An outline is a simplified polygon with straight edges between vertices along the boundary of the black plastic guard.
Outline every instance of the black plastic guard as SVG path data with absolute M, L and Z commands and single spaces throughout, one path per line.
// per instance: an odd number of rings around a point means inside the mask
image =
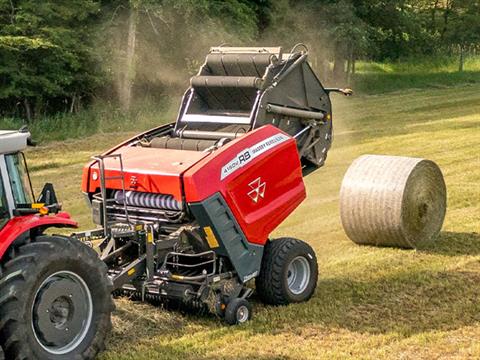
M 263 246 L 249 243 L 238 223 L 223 197 L 219 192 L 201 202 L 188 204 L 191 210 L 202 229 L 203 236 L 211 248 L 219 255 L 228 257 L 235 269 L 241 282 L 244 283 L 258 275 L 260 270 L 264 247 Z

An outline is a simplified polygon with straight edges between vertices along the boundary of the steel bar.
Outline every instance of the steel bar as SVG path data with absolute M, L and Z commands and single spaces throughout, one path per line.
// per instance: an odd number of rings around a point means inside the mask
M 295 117 L 304 118 L 309 119 L 324 120 L 325 114 L 321 112 L 316 112 L 297 109 L 281 106 L 270 104 L 268 104 L 266 108 L 267 112 L 272 113 L 288 116 Z

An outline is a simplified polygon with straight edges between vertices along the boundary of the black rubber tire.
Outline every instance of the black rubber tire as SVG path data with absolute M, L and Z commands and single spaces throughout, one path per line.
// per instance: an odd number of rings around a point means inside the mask
M 272 305 L 284 305 L 307 301 L 313 296 L 316 288 L 318 277 L 318 266 L 316 256 L 311 246 L 304 242 L 293 238 L 282 238 L 270 241 L 265 246 L 260 273 L 256 280 L 256 290 L 259 297 L 264 303 Z M 288 286 L 288 267 L 292 260 L 299 256 L 303 257 L 307 260 L 310 267 L 310 278 L 306 287 L 300 294 L 295 294 L 291 292 Z
M 229 302 L 226 307 L 224 317 L 227 324 L 232 325 L 238 325 L 246 322 L 250 320 L 252 316 L 252 307 L 250 303 L 245 299 L 239 298 L 235 298 Z M 238 310 L 242 307 L 246 307 L 247 313 L 246 318 L 243 319 L 239 317 L 239 313 Z
M 114 308 L 111 292 L 113 286 L 107 275 L 107 267 L 99 258 L 96 252 L 85 244 L 71 238 L 55 236 L 39 236 L 32 242 L 19 246 L 10 252 L 10 258 L 1 265 L 2 275 L 0 279 L 0 343 L 2 344 L 6 359 L 17 360 L 21 359 L 36 360 L 79 360 L 94 359 L 98 353 L 105 349 L 105 340 L 111 329 L 111 313 Z M 37 291 L 46 279 L 60 271 L 69 271 L 82 279 L 90 292 L 92 300 L 92 320 L 84 338 L 76 347 L 66 354 L 54 354 L 45 350 L 37 339 L 33 329 L 33 305 Z

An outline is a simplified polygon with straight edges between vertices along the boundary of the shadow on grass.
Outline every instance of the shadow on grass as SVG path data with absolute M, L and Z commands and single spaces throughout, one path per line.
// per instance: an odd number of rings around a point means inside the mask
M 446 231 L 441 233 L 437 239 L 425 243 L 419 246 L 417 250 L 426 253 L 452 256 L 465 255 L 471 255 L 473 256 L 480 255 L 480 234 L 475 232 L 470 233 L 452 232 Z
M 309 302 L 282 307 L 265 306 L 253 299 L 255 318 L 243 327 L 228 327 L 219 320 L 208 316 L 185 316 L 176 311 L 163 311 L 145 304 L 120 299 L 114 319 L 114 330 L 105 354 L 99 359 L 147 359 L 159 356 L 164 359 L 208 359 L 215 358 L 211 353 L 214 343 L 203 343 L 203 337 L 218 339 L 222 345 L 222 336 L 240 331 L 239 336 L 245 341 L 245 336 L 255 338 L 259 335 L 270 335 L 291 334 L 299 337 L 316 335 L 321 337 L 338 329 L 344 329 L 355 333 L 377 335 L 389 334 L 406 338 L 416 334 L 434 331 L 448 331 L 479 323 L 480 316 L 480 262 L 473 260 L 460 271 L 403 270 L 388 276 L 382 276 L 383 269 L 378 269 L 378 274 L 371 274 L 371 280 L 340 278 L 320 279 L 315 296 Z M 265 360 L 281 358 L 276 353 L 270 357 L 256 357 Z M 195 343 L 190 340 L 197 333 L 202 334 Z M 137 356 L 148 349 L 148 357 Z M 167 335 L 166 342 L 158 340 Z M 181 338 L 185 338 L 185 342 L 177 342 Z
M 132 359 L 143 358 L 136 355 L 141 352 L 137 348 L 144 346 L 151 338 L 164 334 L 172 335 L 180 337 L 184 334 L 186 324 L 185 320 L 180 314 L 164 311 L 163 312 L 161 307 L 155 308 L 146 303 L 135 302 L 125 298 L 119 298 L 115 300 L 116 305 L 116 309 L 112 317 L 113 328 L 107 344 L 106 352 L 100 356 L 100 359 Z M 169 345 L 155 344 L 154 352 L 164 352 L 167 358 L 172 358 L 173 353 L 180 358 L 187 358 L 187 352 L 181 354 L 181 349 L 172 349 Z
M 281 309 L 283 320 L 275 325 L 276 329 L 272 329 L 267 323 L 253 328 L 253 332 L 291 331 L 293 329 L 321 328 L 328 332 L 332 329 L 345 329 L 359 333 L 380 334 L 397 334 L 405 338 L 422 332 L 453 330 L 477 323 L 480 319 L 480 264 L 475 260 L 474 268 L 467 271 L 446 271 L 442 272 L 426 271 L 405 271 L 370 281 L 363 281 L 338 278 L 320 280 L 316 294 L 308 303 L 292 305 Z
M 353 278 L 320 278 L 316 294 L 309 302 L 277 308 L 263 305 L 256 298 L 252 298 L 255 314 L 254 319 L 243 327 L 228 327 L 212 315 L 186 315 L 178 311 L 162 311 L 162 307 L 155 308 L 149 305 L 123 299 L 117 301 L 117 311 L 114 318 L 114 333 L 108 345 L 108 353 L 101 359 L 117 359 L 114 354 L 118 351 L 123 354 L 118 359 L 133 359 L 146 348 L 150 354 L 162 354 L 163 358 L 204 359 L 211 358 L 212 344 L 201 345 L 201 336 L 198 343 L 190 344 L 188 339 L 197 332 L 205 332 L 214 338 L 221 339 L 223 335 L 239 330 L 247 330 L 248 336 L 255 337 L 259 334 L 270 335 L 289 333 L 302 337 L 304 331 L 311 336 L 312 331 L 321 335 L 341 328 L 356 333 L 376 335 L 391 334 L 402 337 L 433 331 L 448 331 L 479 323 L 480 316 L 480 263 L 473 259 L 462 265 L 462 269 L 445 271 L 401 269 L 389 274 L 388 269 L 367 267 L 372 273 Z M 429 257 L 423 255 L 431 253 L 451 256 L 469 254 L 480 255 L 480 234 L 468 233 L 443 232 L 437 240 L 418 250 L 421 261 L 429 261 Z M 161 343 L 157 339 L 165 334 L 172 339 Z M 174 341 L 183 337 L 189 346 Z M 267 360 L 280 357 L 276 354 L 262 359 Z M 367 270 L 358 268 L 359 274 Z
M 229 360 L 243 360 L 252 359 L 251 355 L 246 355 L 218 356 L 212 355 L 212 345 L 208 343 L 203 344 L 202 335 L 208 334 L 217 339 L 223 335 L 242 328 L 229 326 L 213 315 L 198 312 L 175 306 L 166 306 L 159 303 L 143 303 L 123 297 L 116 300 L 117 307 L 113 317 L 113 330 L 108 342 L 106 352 L 100 355 L 99 360 L 138 360 L 163 359 L 204 360 L 218 358 Z M 271 355 L 255 355 L 256 360 L 285 360 L 296 359 L 293 357 L 273 354 Z M 192 342 L 192 338 L 197 333 L 201 334 L 198 343 Z M 185 338 L 181 343 L 177 340 L 181 338 Z M 164 336 L 166 341 L 161 341 Z

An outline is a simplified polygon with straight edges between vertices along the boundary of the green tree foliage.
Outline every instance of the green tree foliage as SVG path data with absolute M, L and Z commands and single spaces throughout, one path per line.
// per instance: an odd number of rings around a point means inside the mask
M 448 26 L 445 28 L 444 37 L 447 42 L 458 49 L 459 55 L 459 71 L 463 71 L 464 66 L 465 54 L 469 49 L 476 49 L 480 43 L 480 1 L 472 0 L 460 0 L 451 4 Z
M 445 54 L 458 56 L 460 72 L 466 57 L 480 50 L 480 0 L 189 0 L 0 0 L 0 115 L 21 117 L 32 120 L 45 114 L 73 111 L 96 97 L 108 100 L 127 111 L 132 103 L 148 95 L 158 101 L 174 88 L 183 88 L 189 76 L 198 69 L 209 46 L 224 44 L 237 45 L 282 45 L 286 49 L 301 41 L 311 49 L 311 61 L 325 80 L 348 83 L 355 72 L 357 59 L 381 61 Z
M 94 0 L 58 0 L 44 1 L 22 0 L 0 0 L 0 97 L 2 104 L 0 112 L 24 116 L 30 120 L 46 112 L 72 109 L 80 102 L 80 97 L 93 91 L 100 75 L 95 69 L 97 68 L 94 49 L 91 47 L 92 25 L 98 11 L 98 6 Z
M 272 26 L 288 39 L 301 37 L 315 49 L 320 43 L 322 62 L 334 63 L 333 78 L 341 82 L 350 79 L 350 75 L 355 72 L 355 60 L 360 58 L 378 61 L 395 61 L 404 58 L 458 54 L 460 58 L 459 71 L 463 70 L 463 62 L 468 53 L 477 53 L 480 46 L 480 23 L 479 0 L 307 0 L 291 2 L 280 0 L 282 12 L 275 17 L 276 23 Z M 328 73 L 328 69 L 322 73 Z

